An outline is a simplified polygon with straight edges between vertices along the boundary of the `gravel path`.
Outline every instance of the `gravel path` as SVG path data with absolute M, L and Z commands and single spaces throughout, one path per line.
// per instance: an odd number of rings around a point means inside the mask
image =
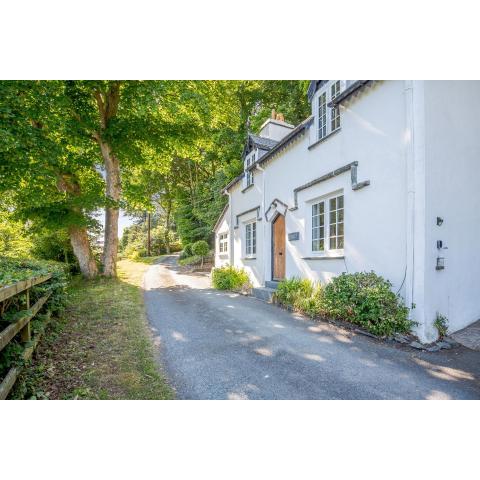
M 433 353 L 415 351 L 402 347 L 394 347 L 325 323 L 311 321 L 254 298 L 211 290 L 209 279 L 201 274 L 186 275 L 179 272 L 175 256 L 167 256 L 147 271 L 144 282 L 147 313 L 159 351 L 159 358 L 179 399 L 480 399 L 480 353 L 461 347 L 448 351 Z

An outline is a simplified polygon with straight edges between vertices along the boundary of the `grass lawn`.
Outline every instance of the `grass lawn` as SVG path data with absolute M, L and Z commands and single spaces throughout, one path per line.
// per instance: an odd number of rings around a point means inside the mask
M 141 283 L 148 264 L 126 260 L 118 262 L 119 278 L 88 281 L 78 278 L 74 278 L 69 288 L 69 298 L 67 308 L 62 318 L 55 320 L 44 338 L 30 367 L 26 369 L 13 392 L 12 398 L 86 399 L 170 399 L 175 396 L 157 365 L 153 344 L 145 313 Z

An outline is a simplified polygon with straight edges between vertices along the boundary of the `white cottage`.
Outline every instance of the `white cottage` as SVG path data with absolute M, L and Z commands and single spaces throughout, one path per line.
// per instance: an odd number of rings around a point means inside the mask
M 422 341 L 432 341 L 438 336 L 433 324 L 438 312 L 447 317 L 452 332 L 480 319 L 480 81 L 364 81 L 318 80 L 311 82 L 308 93 L 313 115 L 296 127 L 285 122 L 281 116 L 275 114 L 264 123 L 257 135 L 249 134 L 244 152 L 244 172 L 225 187 L 229 202 L 216 225 L 216 265 L 230 264 L 246 268 L 255 287 L 272 286 L 272 282 L 296 276 L 324 282 L 341 273 L 372 270 L 390 280 L 412 310 L 412 319 L 418 322 L 417 334 Z

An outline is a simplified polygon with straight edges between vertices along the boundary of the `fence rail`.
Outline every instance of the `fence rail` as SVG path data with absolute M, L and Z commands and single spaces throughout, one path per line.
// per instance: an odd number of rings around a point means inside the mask
M 22 293 L 26 294 L 26 304 L 27 308 L 16 322 L 12 323 L 0 332 L 0 352 L 13 340 L 16 335 L 20 333 L 22 342 L 26 344 L 22 356 L 24 361 L 28 361 L 31 357 L 40 340 L 40 332 L 32 341 L 31 332 L 31 321 L 50 297 L 50 292 L 42 297 L 30 308 L 30 288 L 34 286 L 48 281 L 53 275 L 49 274 L 48 275 L 36 277 L 15 283 L 15 284 L 0 288 L 0 303 Z M 7 397 L 21 371 L 21 367 L 13 366 L 0 384 L 0 400 Z

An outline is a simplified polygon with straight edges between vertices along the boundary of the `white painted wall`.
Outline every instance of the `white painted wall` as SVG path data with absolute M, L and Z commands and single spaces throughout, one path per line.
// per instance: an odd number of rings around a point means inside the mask
M 263 284 L 264 275 L 263 264 L 263 231 L 264 227 L 263 212 L 262 175 L 260 171 L 255 171 L 254 176 L 254 186 L 243 192 L 241 186 L 242 181 L 232 188 L 230 194 L 232 199 L 231 204 L 232 231 L 233 255 L 232 260 L 234 265 L 246 270 L 254 286 L 259 286 Z M 256 207 L 261 206 L 260 216 L 263 220 L 257 221 L 256 231 L 257 239 L 257 252 L 255 258 L 246 258 L 245 245 L 245 224 L 256 219 L 257 215 L 256 211 L 252 211 L 244 214 L 243 213 Z M 238 228 L 234 228 L 238 217 Z
M 259 136 L 269 138 L 273 140 L 279 141 L 283 138 L 293 130 L 294 126 L 285 122 L 280 121 L 272 119 L 268 119 L 262 126 L 259 132 Z
M 230 208 L 227 208 L 222 220 L 215 230 L 215 252 L 214 263 L 215 267 L 221 267 L 230 263 L 230 251 L 231 247 L 230 230 Z M 228 251 L 220 253 L 219 248 L 219 240 L 220 234 L 228 234 Z
M 480 156 L 480 81 L 427 81 L 425 85 L 425 123 L 426 127 L 425 142 L 426 199 L 425 232 L 425 329 L 428 337 L 437 312 L 448 317 L 451 331 L 457 331 L 480 318 L 480 178 L 479 174 Z M 445 258 L 445 270 L 436 271 L 436 259 L 439 255 Z M 436 247 L 436 240 L 442 240 L 448 249 L 439 252 Z M 436 216 L 443 217 L 444 223 L 440 226 L 436 225 Z

